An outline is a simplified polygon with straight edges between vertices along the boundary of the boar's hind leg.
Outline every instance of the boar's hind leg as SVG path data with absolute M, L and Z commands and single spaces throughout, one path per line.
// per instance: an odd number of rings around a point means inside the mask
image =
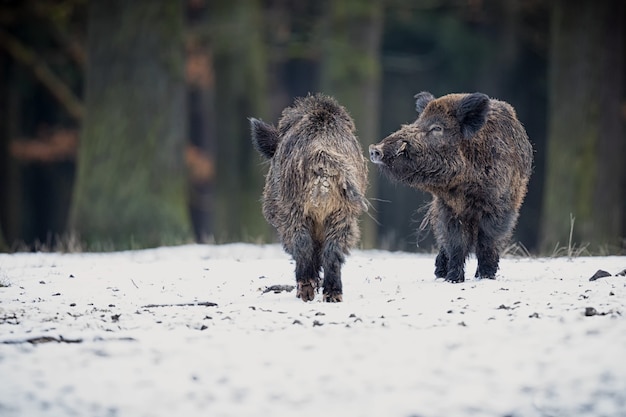
M 494 279 L 498 268 L 499 260 L 499 255 L 493 238 L 487 235 L 481 230 L 480 230 L 478 234 L 476 249 L 476 254 L 478 262 L 478 267 L 475 276 L 476 278 L 487 279 Z
M 328 218 L 325 223 L 326 234 L 321 253 L 321 260 L 324 273 L 323 289 L 324 301 L 331 302 L 342 302 L 342 288 L 341 269 L 349 249 L 353 245 L 358 233 L 358 226 L 355 220 L 350 220 L 340 215 Z
M 296 273 L 297 291 L 296 296 L 304 301 L 313 301 L 319 284 L 319 273 L 320 269 L 318 249 L 312 237 L 308 231 L 300 231 L 295 237 L 293 251 L 292 255 L 296 263 Z
M 498 216 L 485 216 L 481 221 L 478 232 L 476 247 L 476 254 L 478 262 L 478 267 L 475 276 L 477 278 L 495 279 L 495 276 L 498 269 L 499 261 L 499 249 L 503 241 L 505 241 L 512 231 L 515 222 L 516 216 L 510 213 L 505 213 Z
M 335 240 L 327 240 L 324 244 L 322 255 L 322 262 L 324 273 L 323 289 L 324 301 L 331 302 L 342 302 L 342 292 L 341 269 L 345 259 L 341 246 Z

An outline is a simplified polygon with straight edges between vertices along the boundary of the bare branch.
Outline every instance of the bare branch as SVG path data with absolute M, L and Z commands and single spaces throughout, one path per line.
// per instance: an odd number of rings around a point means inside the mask
M 202 301 L 200 302 L 193 302 L 173 303 L 153 304 L 149 304 L 141 306 L 141 308 L 146 308 L 167 307 L 179 307 L 196 306 L 215 307 L 219 305 L 213 302 L 207 301 Z
M 86 54 L 84 45 L 67 31 L 67 16 L 61 19 L 52 17 L 54 15 L 58 16 L 61 9 L 61 15 L 66 15 L 69 10 L 74 10 L 80 7 L 79 2 L 67 2 L 71 5 L 63 4 L 49 3 L 33 1 L 27 7 L 30 11 L 48 24 L 51 34 L 55 39 L 63 48 L 67 54 L 80 68 L 84 70 L 86 63 Z
M 84 108 L 81 100 L 77 97 L 73 93 L 62 80 L 53 73 L 47 65 L 37 59 L 36 54 L 10 34 L 0 28 L 0 47 L 4 48 L 17 61 L 31 70 L 35 76 L 67 110 L 69 114 L 78 121 L 81 121 L 84 115 Z

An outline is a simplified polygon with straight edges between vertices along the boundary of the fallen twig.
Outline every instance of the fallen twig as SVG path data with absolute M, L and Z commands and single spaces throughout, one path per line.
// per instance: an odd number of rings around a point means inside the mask
M 49 336 L 37 336 L 39 337 L 34 337 L 26 339 L 18 340 L 7 340 L 0 342 L 3 344 L 20 344 L 29 343 L 34 345 L 53 342 L 60 343 L 82 343 L 83 339 L 80 338 L 76 339 L 67 339 L 62 336 L 57 337 Z
M 215 307 L 219 305 L 217 303 L 206 301 L 202 302 L 177 303 L 150 304 L 148 304 L 141 307 L 142 308 L 168 307 L 177 307 L 194 306 L 198 306 Z
M 272 286 L 268 286 L 263 290 L 263 294 L 270 292 L 276 293 L 277 294 L 284 291 L 285 292 L 290 292 L 296 287 L 292 285 L 270 285 Z

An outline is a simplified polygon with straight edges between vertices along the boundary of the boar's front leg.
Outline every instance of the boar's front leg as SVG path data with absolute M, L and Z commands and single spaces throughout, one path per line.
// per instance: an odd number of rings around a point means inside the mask
M 469 253 L 470 245 L 469 233 L 465 228 L 462 222 L 451 213 L 445 206 L 438 204 L 436 200 L 432 215 L 431 222 L 436 239 L 440 247 L 440 251 L 436 258 L 435 265 L 435 276 L 438 278 L 445 278 L 446 281 L 455 283 L 460 282 L 464 282 L 464 267 L 465 261 Z
M 470 245 L 470 238 L 469 233 L 464 227 L 462 222 L 456 219 L 450 219 L 447 223 L 443 234 L 444 238 L 444 242 L 443 246 L 448 259 L 447 266 L 447 272 L 445 278 L 446 281 L 454 283 L 465 282 L 464 271 L 464 267 L 466 259 L 469 253 Z
M 442 246 L 436 258 L 435 265 L 435 274 L 436 278 L 446 278 L 448 271 L 448 258 L 445 250 L 443 246 Z
M 464 263 L 467 256 L 467 252 L 463 251 L 462 247 L 451 247 L 450 251 L 451 255 L 449 261 L 449 269 L 447 274 L 445 280 L 449 282 L 456 283 L 465 282 L 464 271 Z
M 294 243 L 292 255 L 296 263 L 296 275 L 297 291 L 296 296 L 306 302 L 307 301 L 313 301 L 318 288 L 320 267 L 318 250 L 314 241 L 310 233 L 305 230 L 301 230 L 296 235 L 294 239 Z

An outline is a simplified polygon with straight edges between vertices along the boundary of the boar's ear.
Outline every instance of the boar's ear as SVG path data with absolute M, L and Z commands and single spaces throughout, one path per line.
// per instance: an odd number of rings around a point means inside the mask
M 417 93 L 414 97 L 416 100 L 415 104 L 416 108 L 417 115 L 419 116 L 424 110 L 430 101 L 434 100 L 434 96 L 429 92 L 423 92 Z
M 461 128 L 461 131 L 465 139 L 469 139 L 484 125 L 489 107 L 489 98 L 487 95 L 480 93 L 473 93 L 467 95 L 460 100 L 456 112 L 456 116 Z
M 278 131 L 274 126 L 254 118 L 250 118 L 251 134 L 253 144 L 256 150 L 267 159 L 271 159 L 276 151 L 279 139 Z

